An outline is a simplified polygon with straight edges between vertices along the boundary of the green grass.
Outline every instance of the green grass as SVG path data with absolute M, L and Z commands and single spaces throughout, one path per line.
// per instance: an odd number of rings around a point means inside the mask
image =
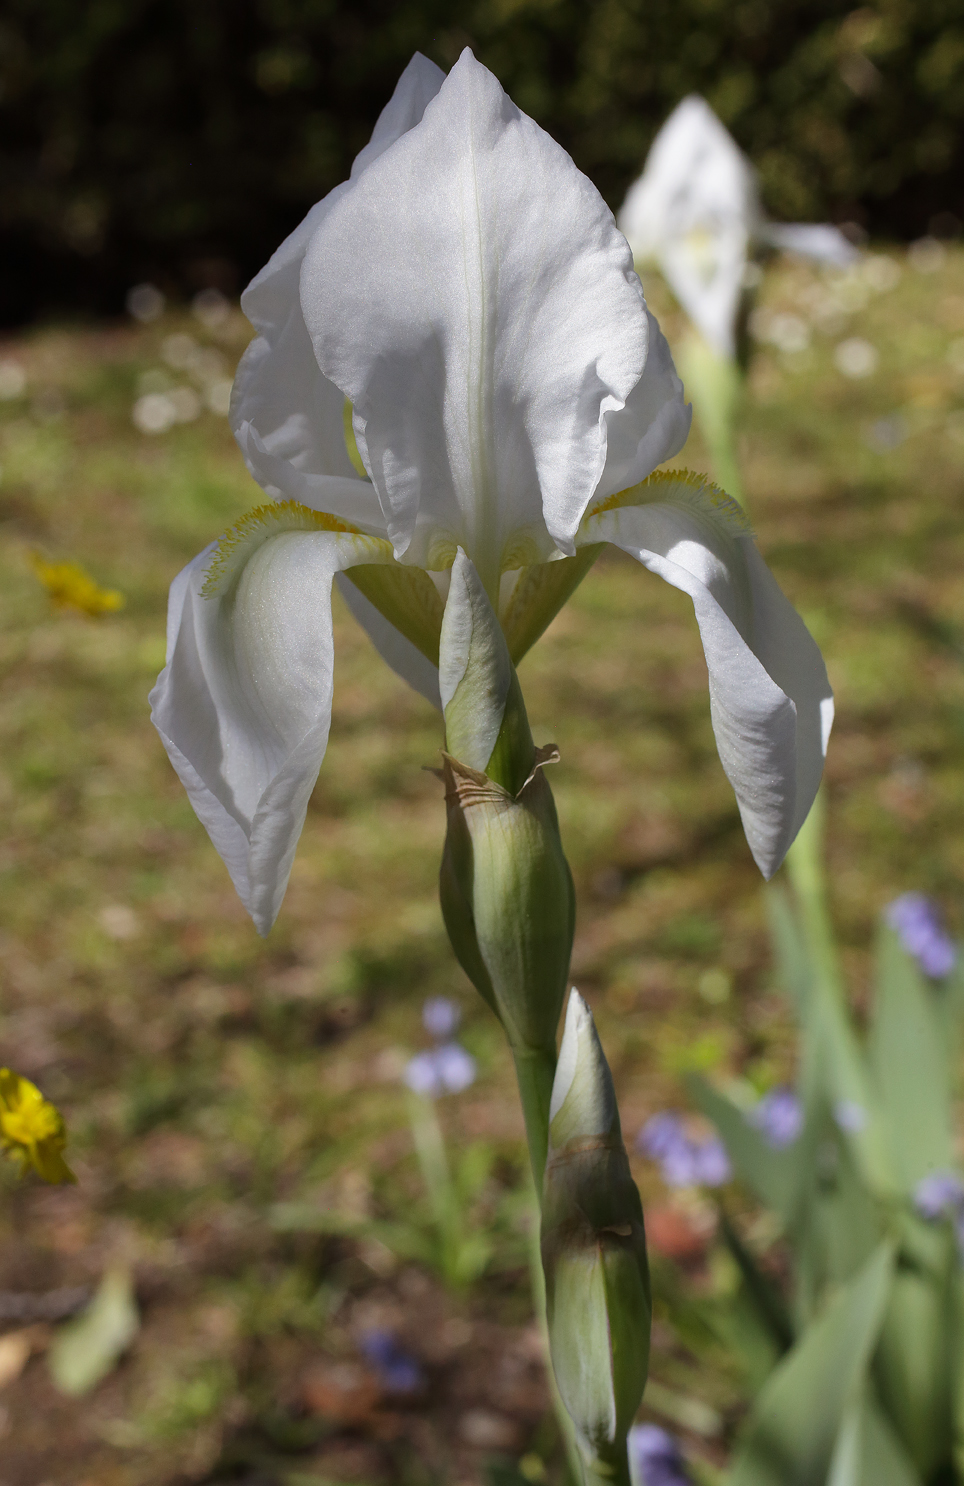
M 255 935 L 149 724 L 145 697 L 162 661 L 166 588 L 179 567 L 259 498 L 222 419 L 211 414 L 152 438 L 130 422 L 139 374 L 156 366 L 164 335 L 198 328 L 172 314 L 158 327 L 41 328 L 1 348 L 27 371 L 27 395 L 0 405 L 0 810 L 0 1058 L 34 1079 L 66 1112 L 79 1187 L 55 1192 L 3 1177 L 0 1291 L 94 1281 L 110 1259 L 134 1266 L 144 1323 L 131 1357 L 88 1401 L 57 1399 L 39 1353 L 0 1396 L 1 1480 L 65 1486 L 153 1486 L 191 1480 L 481 1482 L 486 1459 L 540 1453 L 555 1472 L 554 1437 L 532 1335 L 523 1248 L 511 1202 L 522 1181 L 521 1123 L 501 1035 L 452 962 L 434 887 L 444 829 L 435 714 L 384 667 L 336 599 L 336 692 L 331 739 L 279 922 L 266 941 Z M 762 550 L 822 644 L 839 704 L 827 773 L 833 906 L 857 998 L 866 990 L 869 930 L 886 900 L 911 886 L 938 894 L 959 929 L 964 868 L 964 375 L 947 356 L 964 335 L 964 254 L 955 250 L 936 274 L 904 269 L 897 286 L 844 313 L 795 355 L 760 346 L 751 371 L 742 439 L 751 512 Z M 688 601 L 616 554 L 603 557 L 520 670 L 535 735 L 563 752 L 551 778 L 580 900 L 573 977 L 593 1004 L 616 1076 L 628 1136 L 660 1105 L 682 1099 L 679 1075 L 693 1066 L 773 1080 L 792 1066 L 790 1022 L 771 979 L 762 892 L 712 740 L 703 660 Z M 270 1221 L 275 1203 L 306 1201 L 357 1219 L 416 1221 L 422 1201 L 398 1072 L 421 1040 L 420 1001 L 434 992 L 460 996 L 481 1079 L 441 1112 L 454 1140 L 490 1142 L 496 1157 L 477 1211 L 496 1237 L 492 1271 L 467 1295 L 447 1295 L 435 1278 L 374 1239 L 278 1233 Z M 357 1366 L 360 1330 L 388 1324 L 424 1362 L 430 1387 L 411 1407 L 386 1399 L 351 1421 L 312 1406 L 311 1369 Z M 682 1342 L 663 1319 L 655 1335 L 654 1377 L 734 1418 L 740 1381 L 720 1351 Z M 52 610 L 29 565 L 29 551 L 77 561 L 128 598 L 123 612 L 96 621 Z M 812 270 L 787 264 L 770 270 L 762 299 L 769 310 L 811 318 L 823 281 Z M 857 334 L 879 348 L 878 371 L 852 382 L 834 368 L 834 345 Z M 888 453 L 871 446 L 875 422 L 898 415 L 904 439 Z M 671 342 L 682 326 L 664 291 L 647 284 Z M 233 362 L 248 334 L 237 316 L 218 343 Z M 639 1164 L 645 1199 L 666 1200 L 651 1169 Z M 698 430 L 679 462 L 703 466 Z M 708 1458 L 723 1459 L 721 1444 L 695 1442 Z

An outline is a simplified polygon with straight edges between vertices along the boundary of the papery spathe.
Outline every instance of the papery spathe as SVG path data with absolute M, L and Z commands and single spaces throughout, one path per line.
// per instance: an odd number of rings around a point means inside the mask
M 737 508 L 703 481 L 677 473 L 646 478 L 685 442 L 690 415 L 665 341 L 646 307 L 629 249 L 600 196 L 560 147 L 510 102 L 493 76 L 466 51 L 447 78 L 423 57 L 414 58 L 346 182 L 318 204 L 250 285 L 241 302 L 258 331 L 238 370 L 230 416 L 248 467 L 272 499 L 188 565 L 171 586 L 167 664 L 152 695 L 153 716 L 169 755 L 259 929 L 266 932 L 278 910 L 329 729 L 333 670 L 330 590 L 335 580 L 383 656 L 410 684 L 439 705 L 438 649 L 449 571 L 460 547 L 471 561 L 496 611 L 514 663 L 534 642 L 609 540 L 692 597 L 708 661 L 714 728 L 755 856 L 769 876 L 807 812 L 819 779 L 831 708 L 825 670 L 814 643 L 764 567 Z

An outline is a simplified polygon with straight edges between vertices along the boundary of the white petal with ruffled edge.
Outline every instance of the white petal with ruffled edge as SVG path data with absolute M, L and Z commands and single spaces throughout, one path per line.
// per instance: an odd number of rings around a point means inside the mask
M 319 225 L 307 250 L 302 275 L 302 304 L 321 370 L 349 397 L 396 552 L 430 569 L 448 565 L 458 544 L 469 553 L 490 590 L 497 583 L 507 541 L 529 538 L 529 551 L 515 565 L 564 549 L 604 470 L 607 415 L 624 405 L 644 370 L 647 334 L 644 303 L 627 247 L 600 195 L 559 146 L 510 102 L 493 76 L 465 52 L 416 126 L 371 165 Z
M 673 481 L 668 472 L 653 489 L 654 504 L 623 506 L 588 517 L 579 532 L 580 545 L 608 540 L 692 598 L 708 667 L 712 721 L 722 764 L 735 791 L 747 839 L 757 864 L 767 879 L 776 871 L 810 809 L 820 781 L 833 712 L 832 696 L 820 651 L 763 562 L 735 507 L 719 506 L 685 481 Z
M 167 662 L 151 695 L 152 719 L 198 815 L 205 826 L 259 932 L 267 933 L 280 907 L 311 792 L 326 748 L 330 723 L 333 671 L 331 585 L 335 571 L 360 563 L 392 559 L 388 546 L 351 533 L 287 529 L 254 544 L 238 568 L 210 598 L 201 593 L 216 549 L 208 549 L 186 567 L 171 586 Z M 271 513 L 259 518 L 264 525 L 278 519 Z
M 660 464 L 676 455 L 686 442 L 690 429 L 693 408 L 684 402 L 683 386 L 676 372 L 668 344 L 651 312 L 647 309 L 649 328 L 647 361 L 642 376 L 627 400 L 625 408 L 607 415 L 608 442 L 605 468 L 594 495 L 596 501 L 641 482 Z
M 248 347 L 235 374 L 230 421 L 250 473 L 273 499 L 293 499 L 321 511 L 333 511 L 368 529 L 385 530 L 376 495 L 351 462 L 344 437 L 344 394 L 323 375 L 316 361 L 301 310 L 299 285 L 303 257 L 310 239 L 335 204 L 372 163 L 402 135 L 420 121 L 427 103 L 439 90 L 445 74 L 425 57 L 417 53 L 401 76 L 392 97 L 379 118 L 369 144 L 356 157 L 350 178 L 316 204 L 242 294 L 242 309 L 260 333 Z

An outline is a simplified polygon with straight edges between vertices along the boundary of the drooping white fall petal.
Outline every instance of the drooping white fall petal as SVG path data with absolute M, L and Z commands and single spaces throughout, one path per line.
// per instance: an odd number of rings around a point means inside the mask
M 199 554 L 173 581 L 169 605 L 167 662 L 151 695 L 152 717 L 175 769 L 260 932 L 267 932 L 280 907 L 312 788 L 326 748 L 330 724 L 333 669 L 331 586 L 334 573 L 359 562 L 391 561 L 390 547 L 365 536 L 316 526 L 311 513 L 281 505 L 255 514 L 230 546 L 219 573 L 216 545 Z
M 825 224 L 777 224 L 768 222 L 760 206 L 755 170 L 704 99 L 692 94 L 678 105 L 656 135 L 643 172 L 629 190 L 617 219 L 639 261 L 654 260 L 704 338 L 724 357 L 735 355 L 736 326 L 748 255 L 754 241 L 781 247 L 843 267 L 857 260 L 857 252 L 839 230 Z
M 832 694 L 820 650 L 761 559 L 739 509 L 701 481 L 665 473 L 643 488 L 652 496 L 648 504 L 627 504 L 588 516 L 580 530 L 579 543 L 609 541 L 692 598 L 708 667 L 712 722 L 721 761 L 736 794 L 745 833 L 756 862 L 767 879 L 776 870 L 809 811 L 820 782 L 833 714 Z
M 292 499 L 319 510 L 334 511 L 367 528 L 384 528 L 376 493 L 348 455 L 344 430 L 345 395 L 322 374 L 316 361 L 300 307 L 300 278 L 306 248 L 325 217 L 371 164 L 420 121 L 428 102 L 439 92 L 445 74 L 426 58 L 417 53 L 402 75 L 392 97 L 380 116 L 370 142 L 355 159 L 350 178 L 318 202 L 242 294 L 242 308 L 259 333 L 245 351 L 235 377 L 230 421 L 250 472 L 267 493 L 278 499 Z

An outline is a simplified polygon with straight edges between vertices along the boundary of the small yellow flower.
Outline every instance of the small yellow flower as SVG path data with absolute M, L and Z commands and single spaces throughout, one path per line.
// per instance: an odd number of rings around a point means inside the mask
M 32 1166 L 44 1180 L 51 1183 L 75 1182 L 76 1178 L 64 1159 L 62 1153 L 67 1137 L 63 1118 L 55 1106 L 46 1100 L 34 1084 L 9 1069 L 0 1068 L 0 1144 L 14 1160 L 19 1161 L 22 1175 Z
M 33 568 L 57 609 L 71 608 L 91 616 L 98 616 L 121 609 L 125 602 L 123 594 L 116 590 L 102 589 L 79 564 L 73 562 L 49 563 L 37 552 L 32 552 L 30 558 Z

